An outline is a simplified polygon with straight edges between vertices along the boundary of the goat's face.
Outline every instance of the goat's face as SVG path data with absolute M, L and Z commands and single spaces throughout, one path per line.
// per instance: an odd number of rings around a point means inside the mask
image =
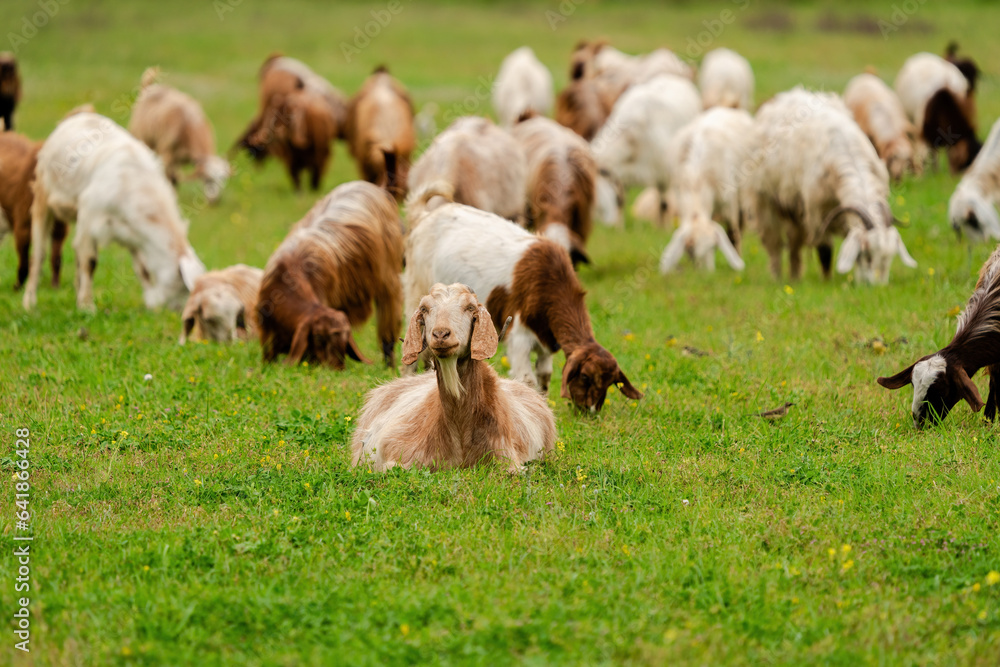
M 846 274 L 853 266 L 859 283 L 880 285 L 888 283 L 892 260 L 897 254 L 906 266 L 914 269 L 918 264 L 909 254 L 898 231 L 893 225 L 893 219 L 887 205 L 881 204 L 869 213 L 872 224 L 870 228 L 860 225 L 851 225 L 839 252 L 837 262 L 837 271 Z M 856 215 L 849 210 L 850 215 Z
M 892 377 L 879 377 L 877 381 L 882 386 L 892 390 L 911 384 L 914 388 L 913 404 L 911 409 L 914 425 L 921 429 L 929 419 L 936 421 L 943 420 L 955 405 L 961 400 L 965 400 L 974 412 L 978 412 L 984 405 L 977 388 L 961 365 L 950 361 L 941 353 L 925 356 L 909 367 Z
M 362 355 L 353 338 L 350 322 L 344 312 L 336 309 L 321 306 L 300 318 L 288 353 L 287 362 L 293 366 L 304 360 L 312 360 L 341 371 L 345 366 L 345 360 L 347 356 L 364 363 L 371 363 Z
M 1000 239 L 1000 216 L 990 201 L 966 180 L 959 184 L 949 203 L 949 218 L 952 226 L 959 235 L 964 231 L 972 242 L 987 242 L 991 239 Z
M 204 159 L 198 166 L 198 174 L 204 182 L 204 191 L 206 198 L 211 205 L 217 203 L 231 173 L 231 167 L 226 160 L 218 156 L 212 155 Z
M 182 316 L 184 331 L 180 341 L 183 342 L 197 323 L 205 339 L 225 343 L 229 342 L 237 338 L 246 338 L 245 307 L 232 289 L 220 285 L 196 293 L 189 299 Z
M 436 358 L 442 360 L 471 358 L 481 360 L 493 356 L 497 349 L 498 337 L 491 318 L 484 305 L 479 303 L 475 293 L 467 286 L 457 283 L 448 286 L 438 283 L 433 286 L 429 294 L 423 297 L 418 308 L 412 315 L 403 345 L 403 364 L 413 364 L 424 349 L 429 349 Z
M 642 393 L 635 389 L 621 370 L 613 356 L 605 349 L 595 342 L 577 348 L 568 357 L 563 370 L 561 396 L 572 400 L 579 409 L 594 413 L 600 411 L 605 401 L 608 388 L 613 384 L 621 384 L 621 391 L 626 397 L 636 400 L 642 398 Z

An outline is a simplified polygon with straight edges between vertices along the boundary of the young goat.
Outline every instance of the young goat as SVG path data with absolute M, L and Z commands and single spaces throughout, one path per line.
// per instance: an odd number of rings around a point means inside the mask
M 167 177 L 176 185 L 179 179 L 179 167 L 192 163 L 195 167 L 193 177 L 202 181 L 205 195 L 210 204 L 217 202 L 231 172 L 229 164 L 216 153 L 212 127 L 199 103 L 192 97 L 174 88 L 155 82 L 159 72 L 158 68 L 149 68 L 142 75 L 140 93 L 133 108 L 128 128 L 131 133 L 156 152 L 163 162 Z
M 440 282 L 462 282 L 478 294 L 488 295 L 486 305 L 498 327 L 509 317 L 513 317 L 508 346 L 512 377 L 546 392 L 552 375 L 552 355 L 562 349 L 567 359 L 562 374 L 561 397 L 570 398 L 579 408 L 593 412 L 601 410 L 609 387 L 621 383 L 623 395 L 636 400 L 642 397 L 625 376 L 614 357 L 595 340 L 584 298 L 585 294 L 565 250 L 554 242 L 534 235 L 496 216 L 461 204 L 441 204 L 427 211 L 414 211 L 423 217 L 412 226 L 406 242 L 405 302 L 408 313 L 433 284 Z M 447 199 L 447 191 L 425 191 L 427 199 Z M 530 354 L 537 351 L 537 360 L 532 370 Z
M 294 365 L 304 360 L 314 360 L 337 369 L 343 369 L 345 355 L 367 363 L 353 339 L 352 328 L 359 326 L 371 316 L 373 299 L 377 307 L 378 334 L 386 364 L 393 366 L 394 344 L 400 328 L 400 272 L 402 268 L 402 235 L 397 206 L 385 190 L 366 182 L 355 181 L 340 185 L 318 202 L 292 230 L 267 263 L 256 310 L 265 363 L 271 363 L 279 354 L 288 353 L 287 363 Z
M 34 142 L 18 133 L 0 133 L 0 242 L 8 232 L 13 232 L 18 259 L 18 264 L 15 289 L 19 289 L 27 277 L 30 263 L 32 189 L 38 152 L 42 146 L 41 142 Z M 51 256 L 52 286 L 59 286 L 63 243 L 67 232 L 66 224 L 57 220 L 53 223 Z
M 943 420 L 958 401 L 965 400 L 975 413 L 985 406 L 977 388 L 971 379 L 984 366 L 989 374 L 989 391 L 984 415 L 991 421 L 996 417 L 1000 376 L 1000 247 L 998 247 L 982 267 L 977 284 L 964 312 L 958 319 L 956 334 L 948 345 L 935 353 L 927 355 L 894 376 L 877 378 L 878 383 L 893 391 L 911 383 L 915 389 L 911 411 L 915 426 L 920 429 L 928 419 Z
M 402 85 L 390 75 L 384 67 L 379 67 L 365 82 L 349 105 L 345 132 L 350 150 L 357 163 L 362 178 L 388 190 L 399 202 L 406 196 L 411 155 L 416 146 L 413 105 L 409 95 Z
M 218 342 L 229 342 L 236 339 L 244 340 L 256 336 L 257 329 L 254 315 L 263 274 L 261 269 L 239 264 L 228 268 L 206 273 L 198 277 L 182 313 L 183 328 L 179 343 L 184 345 L 189 337 L 195 340 L 212 340 Z
M 468 286 L 435 284 L 412 314 L 403 347 L 403 364 L 414 364 L 425 349 L 435 357 L 435 373 L 404 377 L 377 388 L 368 395 L 352 439 L 353 465 L 365 464 L 380 472 L 398 465 L 405 468 L 416 466 L 434 470 L 452 467 L 467 467 L 493 460 L 511 472 L 521 471 L 525 462 L 541 458 L 553 448 L 556 433 L 553 415 L 544 398 L 522 382 L 500 379 L 486 360 L 496 353 L 499 339 L 489 312 Z
M 960 234 L 963 230 L 974 241 L 1000 240 L 1000 218 L 995 207 L 1000 201 L 1000 121 L 996 121 L 993 126 L 982 149 L 958 185 L 949 202 L 949 218 L 955 231 Z
M 195 280 L 205 270 L 187 239 L 188 224 L 181 216 L 175 191 L 164 174 L 162 165 L 150 149 L 110 119 L 90 112 L 81 112 L 62 120 L 39 151 L 33 189 L 31 262 L 23 300 L 24 307 L 29 310 L 35 306 L 46 237 L 51 235 L 56 220 L 76 221 L 75 236 L 77 303 L 79 309 L 94 310 L 93 281 L 99 249 L 111 241 L 121 244 L 131 252 L 135 272 L 142 285 L 145 304 L 149 308 L 168 307 L 180 311 Z
M 569 252 L 574 264 L 591 262 L 586 252 L 586 243 L 592 229 L 591 210 L 593 205 L 597 167 L 587 142 L 570 130 L 547 118 L 533 117 L 518 123 L 511 129 L 511 133 L 523 150 L 528 164 L 528 204 L 526 209 L 528 226 L 537 229 L 540 234 L 557 242 Z
M 463 117 L 454 121 L 445 131 L 438 135 L 413 166 L 409 176 L 410 189 L 414 194 L 412 200 L 416 201 L 429 186 L 443 181 L 452 187 L 454 201 L 497 214 L 510 220 L 520 220 L 524 213 L 527 169 L 524 153 L 510 134 L 483 117 Z

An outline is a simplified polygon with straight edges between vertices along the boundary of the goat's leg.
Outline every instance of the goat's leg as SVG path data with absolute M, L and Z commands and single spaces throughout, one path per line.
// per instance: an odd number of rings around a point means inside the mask
M 382 295 L 376 298 L 376 313 L 378 337 L 380 341 L 383 355 L 386 365 L 390 368 L 394 368 L 394 350 L 396 339 L 399 333 L 400 325 L 400 300 L 398 296 L 401 290 L 397 276 L 396 284 L 390 294 Z
M 547 395 L 550 381 L 553 371 L 553 353 L 541 345 L 536 346 L 537 355 L 535 365 L 535 376 L 539 389 L 542 394 Z
M 516 316 L 511 326 L 507 339 L 507 355 L 511 366 L 510 376 L 533 387 L 538 387 L 536 377 L 531 365 L 530 355 L 536 344 L 537 339 L 531 331 L 520 321 L 520 317 Z
M 23 300 L 23 306 L 26 310 L 30 310 L 36 305 L 38 284 L 40 280 L 41 267 L 44 259 L 46 241 L 51 235 L 54 219 L 46 204 L 44 193 L 37 188 L 32 206 L 31 241 L 31 260 Z
M 93 312 L 95 309 L 93 291 L 93 277 L 97 264 L 97 248 L 93 239 L 83 231 L 86 226 L 78 224 L 73 244 L 76 255 L 77 301 L 77 307 L 81 310 Z
M 828 281 L 831 277 L 831 272 L 833 253 L 832 247 L 829 242 L 821 242 L 817 247 L 817 252 L 821 266 L 824 279 Z
M 67 233 L 67 226 L 65 222 L 59 220 L 55 220 L 51 237 L 52 242 L 50 263 L 52 272 L 52 286 L 56 289 L 59 285 L 61 272 L 63 247 Z
M 773 211 L 761 209 L 762 214 L 759 223 L 759 227 L 762 243 L 768 253 L 770 270 L 776 280 L 780 280 L 782 275 L 782 242 L 780 230 L 781 221 L 776 218 Z
M 998 393 L 1000 382 L 1000 364 L 993 364 L 986 369 L 989 376 L 989 393 L 985 405 L 984 417 L 991 422 L 995 419 L 997 413 Z
M 802 253 L 802 247 L 804 243 L 804 233 L 800 223 L 790 221 L 787 226 L 787 236 L 789 249 L 790 271 L 790 278 L 796 281 L 801 279 L 803 274 Z

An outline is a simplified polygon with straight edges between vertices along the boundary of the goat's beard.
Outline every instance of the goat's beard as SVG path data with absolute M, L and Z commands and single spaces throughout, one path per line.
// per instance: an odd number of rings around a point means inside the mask
M 438 376 L 445 391 L 455 398 L 459 399 L 462 397 L 464 389 L 461 383 L 458 370 L 458 356 L 452 356 L 444 358 L 434 358 Z

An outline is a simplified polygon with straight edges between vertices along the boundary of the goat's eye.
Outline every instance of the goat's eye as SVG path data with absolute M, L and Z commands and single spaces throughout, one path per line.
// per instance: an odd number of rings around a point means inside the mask
M 470 312 L 474 312 L 476 311 L 476 307 L 470 304 L 470 305 L 466 307 L 466 311 Z
M 419 311 L 422 315 L 426 315 L 428 313 L 428 309 L 425 306 L 421 306 L 419 310 Z

